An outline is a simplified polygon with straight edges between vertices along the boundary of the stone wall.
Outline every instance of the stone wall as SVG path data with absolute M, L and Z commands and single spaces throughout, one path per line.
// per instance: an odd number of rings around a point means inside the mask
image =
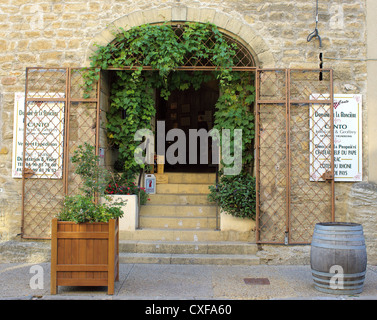
M 315 29 L 315 1 L 297 0 L 283 0 L 203 1 L 182 0 L 172 1 L 114 1 L 62 1 L 0 0 L 0 192 L 0 240 L 14 239 L 20 232 L 21 202 L 21 179 L 11 179 L 11 164 L 12 154 L 14 94 L 25 90 L 25 68 L 32 66 L 63 67 L 76 67 L 87 66 L 95 43 L 106 44 L 113 39 L 112 30 L 122 27 L 128 28 L 145 23 L 158 23 L 166 21 L 186 21 L 213 22 L 224 32 L 232 35 L 242 42 L 252 52 L 258 67 L 301 68 L 334 68 L 334 93 L 361 93 L 363 97 L 363 180 L 368 182 L 368 151 L 367 66 L 366 58 L 367 48 L 366 0 L 345 1 L 339 0 L 320 2 L 318 30 L 324 47 L 320 48 L 318 40 L 307 41 L 307 36 Z M 377 220 L 371 205 L 359 200 L 360 190 L 370 190 L 357 184 L 336 183 L 336 220 L 343 219 L 356 220 L 373 226 Z M 376 241 L 373 232 L 368 231 L 368 241 Z
M 368 260 L 369 263 L 376 263 L 377 259 L 376 245 L 377 247 L 376 226 L 377 200 L 377 184 L 370 182 L 360 182 L 350 185 L 345 188 L 340 190 L 345 191 L 344 192 L 342 204 L 344 209 L 340 211 L 337 217 L 337 221 L 349 221 L 362 224 L 367 248 Z

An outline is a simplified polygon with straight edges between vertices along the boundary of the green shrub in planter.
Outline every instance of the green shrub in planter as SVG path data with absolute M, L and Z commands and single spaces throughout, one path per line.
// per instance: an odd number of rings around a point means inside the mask
M 256 206 L 255 177 L 248 173 L 242 173 L 238 175 L 220 175 L 219 181 L 216 189 L 216 186 L 209 186 L 210 192 L 208 196 L 209 201 L 216 202 L 223 211 L 235 217 L 248 218 L 255 220 Z
M 101 204 L 95 204 L 90 197 L 83 195 L 75 195 L 73 196 L 67 196 L 65 199 L 63 209 L 57 216 L 58 220 L 63 221 L 71 221 L 76 223 L 95 222 L 107 222 L 111 219 L 116 219 L 122 217 L 123 213 L 119 206 L 114 205 L 112 202 L 111 205 Z
M 120 207 L 125 204 L 123 201 L 117 202 L 112 201 L 108 203 L 101 204 L 96 202 L 96 197 L 104 196 L 109 202 L 111 198 L 103 195 L 106 187 L 105 183 L 110 178 L 110 173 L 104 168 L 99 165 L 99 157 L 95 153 L 95 148 L 86 143 L 82 146 L 81 144 L 75 151 L 71 161 L 77 164 L 75 171 L 76 174 L 80 175 L 82 184 L 81 188 L 82 194 L 79 194 L 65 197 L 63 208 L 57 216 L 58 220 L 63 221 L 70 221 L 78 223 L 95 222 L 107 222 L 111 219 L 116 219 L 123 216 L 123 212 Z

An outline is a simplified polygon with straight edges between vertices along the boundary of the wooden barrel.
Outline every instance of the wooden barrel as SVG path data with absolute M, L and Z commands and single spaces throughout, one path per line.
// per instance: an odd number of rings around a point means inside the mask
M 319 291 L 334 294 L 354 294 L 361 293 L 363 289 L 367 264 L 367 256 L 363 229 L 360 224 L 352 223 L 333 222 L 331 223 L 316 223 L 314 231 L 311 246 L 310 260 L 313 280 L 315 288 Z

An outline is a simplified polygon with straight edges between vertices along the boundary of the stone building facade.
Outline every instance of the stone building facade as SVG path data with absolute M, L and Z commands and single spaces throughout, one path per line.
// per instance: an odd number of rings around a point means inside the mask
M 318 1 L 318 29 L 322 42 L 321 48 L 318 39 L 307 40 L 308 35 L 314 30 L 316 1 L 292 0 L 202 1 L 181 0 L 173 1 L 64 1 L 0 0 L 0 241 L 15 239 L 20 232 L 22 203 L 22 181 L 12 177 L 13 126 L 15 93 L 25 91 L 25 67 L 83 67 L 89 65 L 89 58 L 95 49 L 94 44 L 108 44 L 114 37 L 111 31 L 120 27 L 129 28 L 147 23 L 177 22 L 192 21 L 214 23 L 225 33 L 235 37 L 244 43 L 255 59 L 257 68 L 278 68 L 333 69 L 335 94 L 362 94 L 363 160 L 363 173 L 362 182 L 335 183 L 335 220 L 363 223 L 370 262 L 377 261 L 376 243 L 377 199 L 377 170 L 374 164 L 377 158 L 377 148 L 375 122 L 377 118 L 377 101 L 375 92 L 377 64 L 377 33 L 373 25 L 373 14 L 377 9 L 373 0 L 348 0 Z M 308 252 L 308 247 L 263 246 L 260 255 L 264 261 L 282 261 L 287 262 L 299 252 Z

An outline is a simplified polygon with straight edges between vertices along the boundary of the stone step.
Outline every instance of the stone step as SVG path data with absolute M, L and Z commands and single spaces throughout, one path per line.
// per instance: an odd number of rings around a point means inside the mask
M 252 255 L 243 255 L 209 254 L 171 254 L 167 253 L 163 254 L 149 253 L 119 253 L 119 262 L 126 264 L 140 263 L 151 264 L 185 264 L 216 265 L 259 265 L 260 261 L 259 257 Z
M 140 207 L 140 216 L 164 216 L 185 217 L 216 217 L 216 205 L 169 205 L 159 204 L 155 205 L 151 204 L 147 204 Z
M 167 184 L 157 184 L 156 189 L 156 193 L 159 194 L 206 194 L 210 193 L 209 186 L 212 184 L 193 183 L 189 184 L 177 183 L 170 183 L 170 182 Z
M 225 254 L 252 255 L 257 253 L 258 249 L 257 245 L 254 243 L 234 241 L 206 241 L 202 242 L 192 241 L 154 241 L 132 240 L 121 240 L 119 243 L 119 248 L 120 252 L 129 253 L 147 253 L 170 254 Z
M 173 264 L 201 264 L 232 265 L 247 265 L 260 264 L 260 259 L 256 256 L 257 252 L 257 245 L 253 243 L 230 241 L 189 242 L 179 241 L 129 241 L 119 240 L 119 255 L 120 263 L 150 263 Z M 45 263 L 50 261 L 50 252 L 51 246 L 50 241 L 29 241 L 25 242 L 15 241 L 8 241 L 0 244 L 0 251 L 1 263 L 26 263 L 30 264 L 41 263 Z
M 195 230 L 191 229 L 169 229 L 146 228 L 142 229 L 138 229 L 134 231 L 120 231 L 120 240 L 142 240 L 165 241 L 196 241 L 200 242 L 205 241 L 252 241 L 252 233 L 248 232 L 224 231 L 215 230 L 211 229 L 199 229 Z
M 185 217 L 163 216 L 150 216 L 144 215 L 140 217 L 140 223 L 143 228 L 154 228 L 177 229 L 216 229 L 216 217 Z
M 169 173 L 165 173 L 168 177 L 168 183 L 171 184 L 214 184 L 215 182 L 216 177 L 215 173 L 173 173 L 167 172 Z
M 0 263 L 29 263 L 33 264 L 47 262 L 51 261 L 51 244 L 49 240 L 37 240 L 33 241 L 29 240 L 12 240 L 8 241 L 0 241 Z
M 150 194 L 149 197 L 150 199 L 149 204 L 156 204 L 179 205 L 205 205 L 210 204 L 207 198 L 207 195 L 199 194 L 183 194 L 185 195 L 179 194 Z

